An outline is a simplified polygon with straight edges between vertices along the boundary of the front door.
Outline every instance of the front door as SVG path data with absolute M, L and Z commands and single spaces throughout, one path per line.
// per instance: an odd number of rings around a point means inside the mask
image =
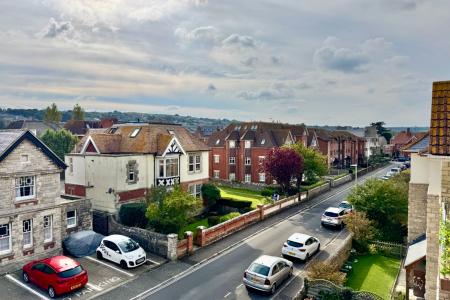
M 414 296 L 424 298 L 425 292 L 425 271 L 421 270 L 414 270 L 413 273 L 413 278 L 412 282 L 413 290 L 413 294 Z

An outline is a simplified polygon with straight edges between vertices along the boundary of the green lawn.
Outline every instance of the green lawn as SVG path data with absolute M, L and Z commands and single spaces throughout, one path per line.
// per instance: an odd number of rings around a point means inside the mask
M 361 256 L 357 257 L 358 262 L 353 263 L 353 270 L 348 279 L 346 285 L 356 290 L 363 290 L 375 293 L 385 299 L 390 299 L 390 291 L 393 285 L 400 267 L 400 260 L 379 255 L 369 255 L 365 256 Z
M 233 188 L 224 186 L 220 186 L 219 189 L 221 193 L 221 197 L 226 198 L 230 198 L 238 200 L 247 200 L 252 202 L 251 208 L 257 208 L 258 203 L 259 204 L 265 204 L 270 203 L 270 200 L 266 197 L 261 195 L 260 193 L 261 192 L 244 189 L 238 188 Z
M 202 219 L 201 219 L 193 223 L 189 224 L 181 229 L 178 235 L 179 237 L 179 239 L 184 239 L 184 233 L 187 231 L 192 231 L 195 237 L 196 232 L 196 228 L 199 226 L 205 226 L 206 228 L 210 227 L 208 225 L 208 219 L 206 218 Z

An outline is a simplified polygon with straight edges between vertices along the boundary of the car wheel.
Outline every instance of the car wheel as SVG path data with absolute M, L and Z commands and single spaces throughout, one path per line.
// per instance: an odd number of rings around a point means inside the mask
M 270 292 L 271 294 L 275 294 L 276 290 L 276 283 L 274 283 L 271 288 Z
M 121 268 L 125 269 L 129 268 L 127 266 L 127 264 L 123 259 L 120 263 Z
M 97 259 L 102 260 L 103 258 L 102 253 L 99 251 L 96 252 Z
M 56 296 L 56 294 L 54 288 L 50 286 L 48 289 L 48 294 L 50 297 L 51 298 L 55 298 Z
M 25 272 L 23 272 L 22 276 L 23 280 L 25 283 L 29 283 L 29 281 L 30 281 L 27 273 Z
M 321 248 L 320 242 L 317 249 L 317 252 L 320 252 Z
M 293 267 L 291 267 L 289 271 L 288 277 L 291 277 L 293 274 Z
M 307 253 L 305 259 L 305 261 L 308 261 L 310 257 L 310 255 L 311 254 Z

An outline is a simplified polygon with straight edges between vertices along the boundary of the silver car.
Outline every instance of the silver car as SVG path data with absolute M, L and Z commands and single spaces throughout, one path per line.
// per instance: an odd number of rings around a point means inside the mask
M 256 289 L 262 291 L 269 292 L 273 294 L 275 293 L 276 289 L 284 280 L 292 275 L 293 271 L 293 263 L 290 261 L 283 258 L 273 256 L 263 255 L 252 262 L 252 264 L 245 270 L 243 278 L 243 282 L 246 287 Z

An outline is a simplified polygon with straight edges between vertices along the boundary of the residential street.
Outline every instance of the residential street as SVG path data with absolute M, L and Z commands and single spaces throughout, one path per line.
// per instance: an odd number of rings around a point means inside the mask
M 280 287 L 274 296 L 270 296 L 256 292 L 248 292 L 242 284 L 242 276 L 244 271 L 254 259 L 263 254 L 279 256 L 283 244 L 290 235 L 295 232 L 305 233 L 319 238 L 323 251 L 334 251 L 325 246 L 335 239 L 343 239 L 348 232 L 321 227 L 320 222 L 320 216 L 327 207 L 338 205 L 346 196 L 355 182 L 350 182 L 315 199 L 280 214 L 244 230 L 199 251 L 194 255 L 176 263 L 169 263 L 142 275 L 133 281 L 125 284 L 110 292 L 101 296 L 100 299 L 222 299 L 290 299 L 297 291 L 301 283 L 301 272 L 305 269 L 305 264 L 301 262 L 294 262 L 294 274 L 300 276 L 294 277 Z M 379 177 L 385 174 L 390 166 L 358 178 L 359 183 L 370 177 Z M 243 242 L 238 242 L 247 236 L 251 236 Z M 216 253 L 228 247 L 230 248 L 219 254 Z

